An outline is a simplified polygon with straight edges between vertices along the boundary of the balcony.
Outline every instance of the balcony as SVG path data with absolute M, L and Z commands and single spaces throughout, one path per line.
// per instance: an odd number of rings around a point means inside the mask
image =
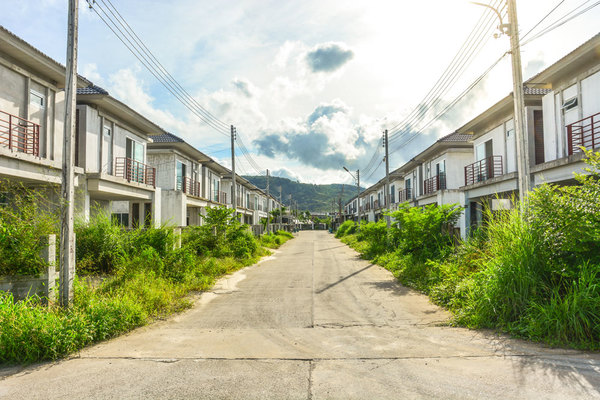
M 442 190 L 446 189 L 446 173 L 441 173 L 428 179 L 424 180 L 423 191 L 425 195 L 432 194 L 438 191 L 438 190 Z
M 0 146 L 6 147 L 13 151 L 30 154 L 39 158 L 39 145 L 40 125 L 39 125 L 3 111 L 0 111 Z
M 155 187 L 156 179 L 156 170 L 155 168 L 130 158 L 122 157 L 117 157 L 115 164 L 115 176 L 121 177 L 125 179 L 129 182 L 134 182 L 149 185 Z
M 226 193 L 221 191 L 213 190 L 212 202 L 213 201 L 224 205 L 227 204 L 227 195 Z
M 485 181 L 489 179 L 503 175 L 503 167 L 502 156 L 492 156 L 476 162 L 465 167 L 465 184 L 466 186 Z
M 409 201 L 411 201 L 413 197 L 412 196 L 412 189 L 410 188 L 406 188 L 406 189 L 399 191 L 399 203 L 403 203 Z
M 589 149 L 593 149 L 600 146 L 600 112 L 566 126 L 567 130 L 568 150 L 568 155 L 572 155 L 575 153 L 582 152 L 581 146 Z
M 202 189 L 201 183 L 192 179 L 188 177 L 184 177 L 182 180 L 179 176 L 178 178 L 177 185 L 177 189 L 182 191 L 188 195 L 197 197 L 201 197 Z

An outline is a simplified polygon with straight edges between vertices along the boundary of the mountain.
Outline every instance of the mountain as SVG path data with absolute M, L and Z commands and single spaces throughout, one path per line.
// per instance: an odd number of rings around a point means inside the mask
M 330 212 L 332 209 L 332 202 L 335 201 L 337 211 L 338 198 L 342 197 L 342 205 L 355 196 L 357 190 L 355 185 L 341 184 L 330 184 L 324 185 L 310 184 L 295 182 L 286 178 L 269 176 L 270 186 L 270 193 L 279 199 L 279 185 L 282 189 L 282 201 L 285 206 L 289 207 L 289 195 L 292 194 L 292 199 L 298 202 L 298 210 L 303 211 L 307 210 L 312 213 L 317 212 Z M 266 176 L 242 176 L 260 189 L 266 189 Z M 365 189 L 361 188 L 361 191 Z

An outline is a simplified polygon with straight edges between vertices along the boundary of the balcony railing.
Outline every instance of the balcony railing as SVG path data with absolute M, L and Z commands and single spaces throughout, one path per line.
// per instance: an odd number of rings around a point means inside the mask
M 399 202 L 401 203 L 412 200 L 412 190 L 411 188 L 407 188 L 400 191 L 399 192 Z
M 184 177 L 183 179 L 179 178 L 177 183 L 178 185 L 177 189 L 182 191 L 188 195 L 197 197 L 201 197 L 202 189 L 201 182 L 194 180 L 189 177 Z
M 222 204 L 227 204 L 227 196 L 226 192 L 218 191 L 213 191 L 212 201 Z
M 425 180 L 424 179 L 424 184 L 423 189 L 424 195 L 431 194 L 437 192 L 438 190 L 442 190 L 446 189 L 446 173 L 441 173 L 434 176 Z
M 33 155 L 39 158 L 39 145 L 40 125 L 0 110 L 0 145 L 14 151 L 20 152 Z
M 115 164 L 115 176 L 121 177 L 125 179 L 129 182 L 135 182 L 153 186 L 155 187 L 156 168 L 150 166 L 130 158 L 122 157 L 117 157 Z
M 568 125 L 567 126 L 568 152 L 569 156 L 582 151 L 581 147 L 585 147 L 589 149 L 593 149 L 600 145 L 600 113 L 598 113 Z
M 472 184 L 485 181 L 489 179 L 503 175 L 503 169 L 502 156 L 492 156 L 476 162 L 465 167 L 465 185 L 472 185 Z

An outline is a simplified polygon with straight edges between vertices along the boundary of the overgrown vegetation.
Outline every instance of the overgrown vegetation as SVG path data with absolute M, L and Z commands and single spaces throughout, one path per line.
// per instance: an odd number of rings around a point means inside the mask
M 31 362 L 62 357 L 96 341 L 108 339 L 147 323 L 157 317 L 177 312 L 192 305 L 188 293 L 209 289 L 218 277 L 254 263 L 261 256 L 269 253 L 263 247 L 276 247 L 293 237 L 288 232 L 279 232 L 256 239 L 248 231 L 246 227 L 233 218 L 231 210 L 223 207 L 207 210 L 205 225 L 186 229 L 182 236 L 182 248 L 174 248 L 175 238 L 171 227 L 126 230 L 114 223 L 107 215 L 99 214 L 89 223 L 77 225 L 77 275 L 73 307 L 68 309 L 43 305 L 41 299 L 35 297 L 24 301 L 15 301 L 10 294 L 0 292 L 0 362 Z M 102 279 L 101 284 L 93 286 L 87 282 L 99 280 L 86 277 L 99 275 Z
M 37 191 L 29 189 L 23 186 L 5 181 L 0 181 L 0 275 L 39 275 L 48 264 L 41 258 L 40 253 L 44 245 L 42 237 L 50 234 L 57 233 L 56 214 L 52 211 L 53 207 L 48 201 L 46 195 Z
M 349 234 L 350 226 L 337 231 L 342 240 L 388 269 L 404 284 L 428 294 L 432 300 L 454 312 L 454 323 L 474 328 L 493 328 L 521 337 L 556 345 L 595 350 L 600 349 L 600 204 L 600 154 L 588 152 L 589 175 L 576 175 L 577 185 L 571 186 L 541 185 L 530 194 L 522 213 L 518 205 L 511 210 L 497 211 L 485 210 L 486 225 L 465 241 L 456 244 L 449 228 L 460 215 L 460 208 L 452 207 L 403 208 L 391 214 L 395 221 L 390 231 L 383 222 L 363 224 L 360 233 Z

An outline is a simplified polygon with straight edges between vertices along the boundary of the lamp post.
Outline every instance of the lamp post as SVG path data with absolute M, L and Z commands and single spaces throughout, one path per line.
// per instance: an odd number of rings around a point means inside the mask
M 358 230 L 360 231 L 361 216 L 360 199 L 360 170 L 356 170 L 356 176 L 353 175 L 344 165 L 343 169 L 347 172 L 356 180 L 357 184 L 357 201 L 358 221 Z

